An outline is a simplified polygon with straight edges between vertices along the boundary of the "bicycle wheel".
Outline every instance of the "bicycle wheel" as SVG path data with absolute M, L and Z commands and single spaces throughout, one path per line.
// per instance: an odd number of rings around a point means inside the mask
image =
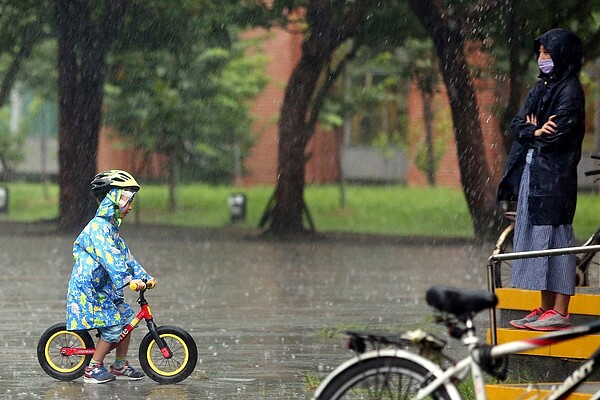
M 175 326 L 162 326 L 157 328 L 158 333 L 168 346 L 172 353 L 172 357 L 165 358 L 151 333 L 147 334 L 140 343 L 139 354 L 140 363 L 142 368 L 148 377 L 159 383 L 166 384 L 170 384 L 180 382 L 189 376 L 195 368 L 197 361 L 197 348 L 194 339 L 184 330 Z
M 37 349 L 37 356 L 39 364 L 46 373 L 57 380 L 65 381 L 77 379 L 83 375 L 88 364 L 92 356 L 70 355 L 70 356 L 61 354 L 61 349 L 66 347 L 89 348 L 94 348 L 94 343 L 88 331 L 67 331 L 65 323 L 57 323 L 46 330 L 41 336 L 38 342 Z
M 335 376 L 331 379 L 327 379 L 317 391 L 315 399 L 320 400 L 327 400 L 378 399 L 408 399 L 413 398 L 421 387 L 434 378 L 428 369 L 422 365 L 409 359 L 396 356 L 377 356 L 372 358 L 362 359 L 352 363 L 339 372 L 334 372 Z M 446 400 L 451 399 L 461 399 L 456 389 L 452 383 L 448 383 L 435 390 L 427 399 Z
M 600 264 L 598 258 L 597 253 L 591 252 L 593 253 L 587 253 L 577 254 L 576 286 L 589 286 L 589 271 L 594 268 L 598 269 L 597 268 Z M 581 246 L 592 246 L 600 244 L 600 229 L 599 229 Z
M 504 288 L 511 287 L 512 261 L 510 260 L 502 260 L 497 266 L 494 272 L 494 279 L 496 288 Z M 508 226 L 497 241 L 494 253 L 495 254 L 513 253 L 513 248 L 514 226 Z

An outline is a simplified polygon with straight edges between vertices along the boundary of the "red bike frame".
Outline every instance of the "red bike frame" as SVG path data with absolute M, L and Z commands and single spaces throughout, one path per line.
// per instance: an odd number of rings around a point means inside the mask
M 159 335 L 157 331 L 157 327 L 154 321 L 150 307 L 145 298 L 144 294 L 145 290 L 141 290 L 138 301 L 141 307 L 141 309 L 131 322 L 124 327 L 117 343 L 112 344 L 111 350 L 118 346 L 119 343 L 132 332 L 135 327 L 143 320 L 145 320 L 148 328 L 160 349 L 163 356 L 167 359 L 171 358 L 173 354 L 164 341 Z M 62 347 L 60 351 L 61 355 L 65 356 L 84 355 L 82 356 L 93 355 L 95 352 L 95 348 Z

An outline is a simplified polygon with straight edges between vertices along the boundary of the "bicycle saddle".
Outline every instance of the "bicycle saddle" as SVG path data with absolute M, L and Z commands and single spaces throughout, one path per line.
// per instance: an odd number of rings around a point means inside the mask
M 497 306 L 498 300 L 495 294 L 487 291 L 479 290 L 468 290 L 444 286 L 434 286 L 429 288 L 426 294 L 426 300 L 429 305 L 440 311 L 450 313 L 455 315 L 463 322 L 468 318 L 477 313 L 485 309 L 491 308 Z

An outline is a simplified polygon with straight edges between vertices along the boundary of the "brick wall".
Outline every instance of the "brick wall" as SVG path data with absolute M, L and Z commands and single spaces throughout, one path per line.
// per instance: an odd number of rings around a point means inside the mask
M 271 184 L 276 182 L 278 149 L 278 130 L 279 112 L 283 101 L 285 86 L 290 75 L 299 57 L 300 47 L 300 36 L 291 34 L 284 30 L 275 28 L 269 33 L 262 29 L 257 29 L 247 32 L 244 36 L 248 38 L 267 34 L 269 38 L 263 44 L 264 51 L 268 58 L 267 75 L 269 79 L 269 83 L 266 88 L 255 100 L 251 108 L 251 113 L 255 118 L 253 129 L 257 139 L 248 156 L 245 160 L 245 167 L 246 173 L 241 183 L 247 185 Z
M 148 160 L 144 160 L 140 154 L 135 154 L 133 150 L 124 146 L 123 140 L 117 137 L 111 132 L 110 128 L 104 127 L 100 131 L 97 159 L 97 170 L 102 171 L 110 169 L 122 169 L 131 173 L 136 177 L 150 177 L 155 178 L 159 177 L 164 178 L 166 171 L 163 165 L 167 162 L 165 157 L 157 154 L 151 156 Z

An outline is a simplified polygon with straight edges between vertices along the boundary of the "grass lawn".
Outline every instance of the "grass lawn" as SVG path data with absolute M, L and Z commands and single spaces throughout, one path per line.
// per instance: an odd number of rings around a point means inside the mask
M 330 231 L 402 235 L 457 237 L 472 237 L 472 226 L 462 191 L 444 188 L 408 187 L 400 185 L 378 186 L 365 186 L 351 185 L 346 187 L 346 206 L 340 207 L 340 188 L 335 185 L 315 185 L 306 187 L 305 198 L 317 230 L 321 232 Z M 178 209 L 174 211 L 167 209 L 167 190 L 165 185 L 143 184 L 143 188 L 135 199 L 134 210 L 142 223 L 157 223 L 204 227 L 221 227 L 229 224 L 228 196 L 236 191 L 247 194 L 247 220 L 239 225 L 250 228 L 256 228 L 273 189 L 269 187 L 236 188 L 229 186 L 214 186 L 198 184 L 180 186 L 177 193 Z M 55 218 L 58 213 L 58 188 L 54 184 L 46 188 L 39 184 L 23 183 L 9 183 L 9 212 L 0 218 L 5 221 L 32 221 Z M 574 224 L 577 240 L 582 240 L 591 234 L 600 224 L 600 200 L 595 193 L 580 193 L 577 212 Z

